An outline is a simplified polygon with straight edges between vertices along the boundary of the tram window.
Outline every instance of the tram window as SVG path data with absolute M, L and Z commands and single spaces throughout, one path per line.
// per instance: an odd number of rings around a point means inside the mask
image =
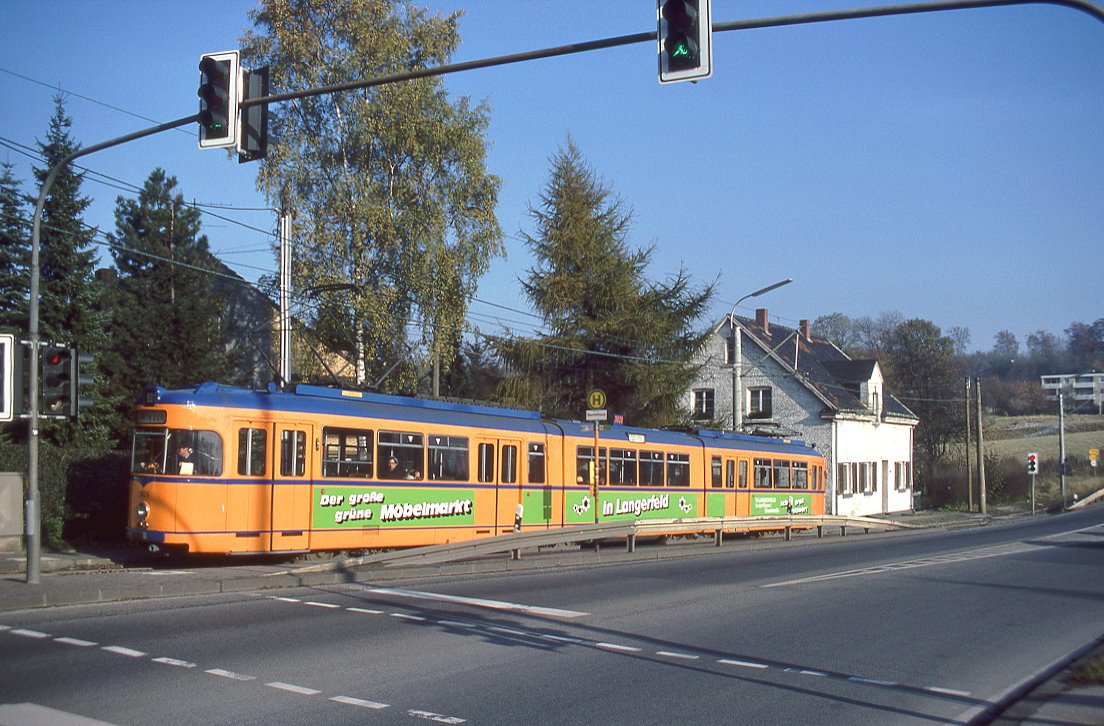
M 297 430 L 282 430 L 281 436 L 280 476 L 303 476 L 305 472 L 306 444 L 306 432 Z
M 223 449 L 221 437 L 213 431 L 200 431 L 184 429 L 168 429 L 166 447 L 169 462 L 166 473 L 202 476 L 220 476 L 222 472 Z
M 771 471 L 771 460 L 767 459 L 754 459 L 754 488 L 772 488 Z
M 469 477 L 469 441 L 467 437 L 430 435 L 428 437 L 428 445 L 429 460 L 428 475 L 431 480 L 460 481 L 467 481 Z
M 481 443 L 478 448 L 478 482 L 494 482 L 494 477 L 495 447 L 493 444 Z
M 735 488 L 735 461 L 731 460 L 725 461 L 726 467 L 726 473 L 725 484 L 726 488 Z
M 163 473 L 165 466 L 166 448 L 165 444 L 167 432 L 163 429 L 153 430 L 136 429 L 134 434 L 132 449 L 132 465 L 131 472 L 136 473 Z
M 589 485 L 593 482 L 594 460 L 594 448 L 589 446 L 578 446 L 577 451 L 577 484 Z M 602 485 L 607 484 L 606 475 L 606 459 L 607 451 L 605 447 L 599 447 L 598 452 L 597 482 Z
M 637 464 L 636 451 L 631 449 L 610 449 L 610 482 L 615 485 L 637 485 Z
M 808 463 L 804 462 L 794 462 L 792 470 L 792 487 L 795 489 L 809 489 Z
M 529 443 L 528 448 L 528 482 L 536 484 L 545 483 L 545 448 L 543 444 L 537 443 Z
M 323 475 L 329 477 L 358 478 L 370 478 L 373 474 L 373 462 L 372 451 L 373 431 L 365 429 L 353 429 L 325 427 L 323 431 Z
M 664 471 L 663 456 L 662 452 L 644 451 L 640 453 L 640 482 L 641 486 L 663 486 L 664 482 Z
M 748 488 L 748 462 L 742 459 L 739 463 L 739 488 L 744 489 Z
M 237 474 L 247 476 L 264 476 L 266 471 L 267 449 L 267 433 L 264 429 L 250 428 L 239 428 L 238 433 L 238 453 Z
M 517 483 L 518 479 L 517 470 L 517 446 L 513 445 L 502 445 L 501 477 L 501 481 L 508 484 Z
M 690 486 L 690 473 L 689 454 L 668 453 L 667 458 L 667 485 L 671 487 Z
M 711 457 L 711 488 L 720 488 L 722 485 L 722 461 L 721 457 L 716 455 Z
M 790 466 L 790 462 L 785 460 L 773 460 L 774 475 L 774 488 L 787 489 L 791 488 Z
M 380 431 L 378 435 L 377 457 L 381 464 L 378 477 L 382 479 L 396 479 L 419 480 L 423 479 L 424 463 L 424 455 L 423 451 L 424 437 L 421 433 L 388 431 Z M 396 459 L 393 464 L 390 459 Z

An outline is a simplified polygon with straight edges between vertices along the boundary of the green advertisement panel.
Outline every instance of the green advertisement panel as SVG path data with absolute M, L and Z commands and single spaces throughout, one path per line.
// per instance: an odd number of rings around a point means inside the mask
M 751 493 L 750 515 L 755 516 L 778 516 L 810 514 L 812 506 L 812 494 L 776 493 Z
M 707 493 L 706 498 L 706 516 L 713 517 L 719 517 L 726 516 L 726 494 Z
M 565 494 L 565 524 L 582 524 L 595 522 L 595 507 L 594 500 L 589 491 L 585 490 L 567 490 Z
M 472 490 L 403 489 L 332 486 L 313 487 L 312 516 L 312 527 L 322 529 L 354 529 L 368 527 L 380 527 L 446 525 L 474 525 L 474 494 Z
M 546 486 L 537 491 L 526 490 L 523 495 L 523 516 L 522 521 L 523 525 L 534 525 L 547 524 L 553 519 L 552 504 L 552 490 L 550 486 Z
M 698 498 L 689 492 L 639 492 L 609 491 L 599 488 L 597 503 L 601 522 L 618 522 L 628 520 L 667 520 L 682 516 L 698 516 Z M 568 492 L 567 497 L 567 523 L 572 524 L 581 524 L 585 522 L 594 522 L 594 512 L 590 492 Z

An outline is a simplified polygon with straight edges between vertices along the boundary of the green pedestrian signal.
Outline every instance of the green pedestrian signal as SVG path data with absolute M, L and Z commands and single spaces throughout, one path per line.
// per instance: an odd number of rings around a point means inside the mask
M 712 75 L 711 23 L 710 0 L 657 0 L 659 79 L 661 83 L 689 80 L 695 81 Z

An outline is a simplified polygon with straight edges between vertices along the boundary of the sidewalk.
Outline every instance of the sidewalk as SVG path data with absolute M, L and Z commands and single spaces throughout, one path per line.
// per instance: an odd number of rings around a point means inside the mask
M 0 613 L 25 609 L 195 595 L 259 591 L 269 589 L 322 586 L 356 582 L 379 582 L 401 579 L 614 564 L 624 562 L 700 555 L 717 551 L 710 542 L 638 548 L 633 554 L 616 545 L 594 549 L 562 549 L 525 553 L 520 561 L 500 556 L 441 565 L 345 568 L 342 560 L 282 561 L 256 557 L 228 560 L 224 558 L 170 559 L 150 555 L 138 547 L 88 548 L 71 552 L 43 552 L 40 559 L 40 584 L 27 584 L 24 552 L 0 553 Z M 1024 695 L 994 723 L 1002 726 L 1055 724 L 1104 726 L 1104 686 L 1067 684 L 1078 663 L 1058 671 L 1039 686 Z M 984 526 L 995 518 L 1020 515 L 1012 511 L 991 515 L 939 511 L 892 515 L 887 518 L 935 529 Z M 727 542 L 725 546 L 777 546 L 782 540 L 769 538 Z M 1104 654 L 1104 644 L 1078 661 Z M 324 569 L 297 573 L 307 565 L 321 565 Z

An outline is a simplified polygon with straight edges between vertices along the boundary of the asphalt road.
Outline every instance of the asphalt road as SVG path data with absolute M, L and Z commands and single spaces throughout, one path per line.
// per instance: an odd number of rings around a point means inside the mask
M 364 583 L 303 589 L 0 613 L 0 702 L 121 724 L 201 724 L 403 723 L 559 724 L 784 723 L 852 724 L 969 723 L 1024 683 L 1102 634 L 1104 618 L 1104 511 L 1097 509 L 1055 517 L 1027 518 L 1000 526 L 879 538 L 846 538 L 800 547 L 734 549 L 705 556 L 527 574 L 505 574 L 376 585 Z

